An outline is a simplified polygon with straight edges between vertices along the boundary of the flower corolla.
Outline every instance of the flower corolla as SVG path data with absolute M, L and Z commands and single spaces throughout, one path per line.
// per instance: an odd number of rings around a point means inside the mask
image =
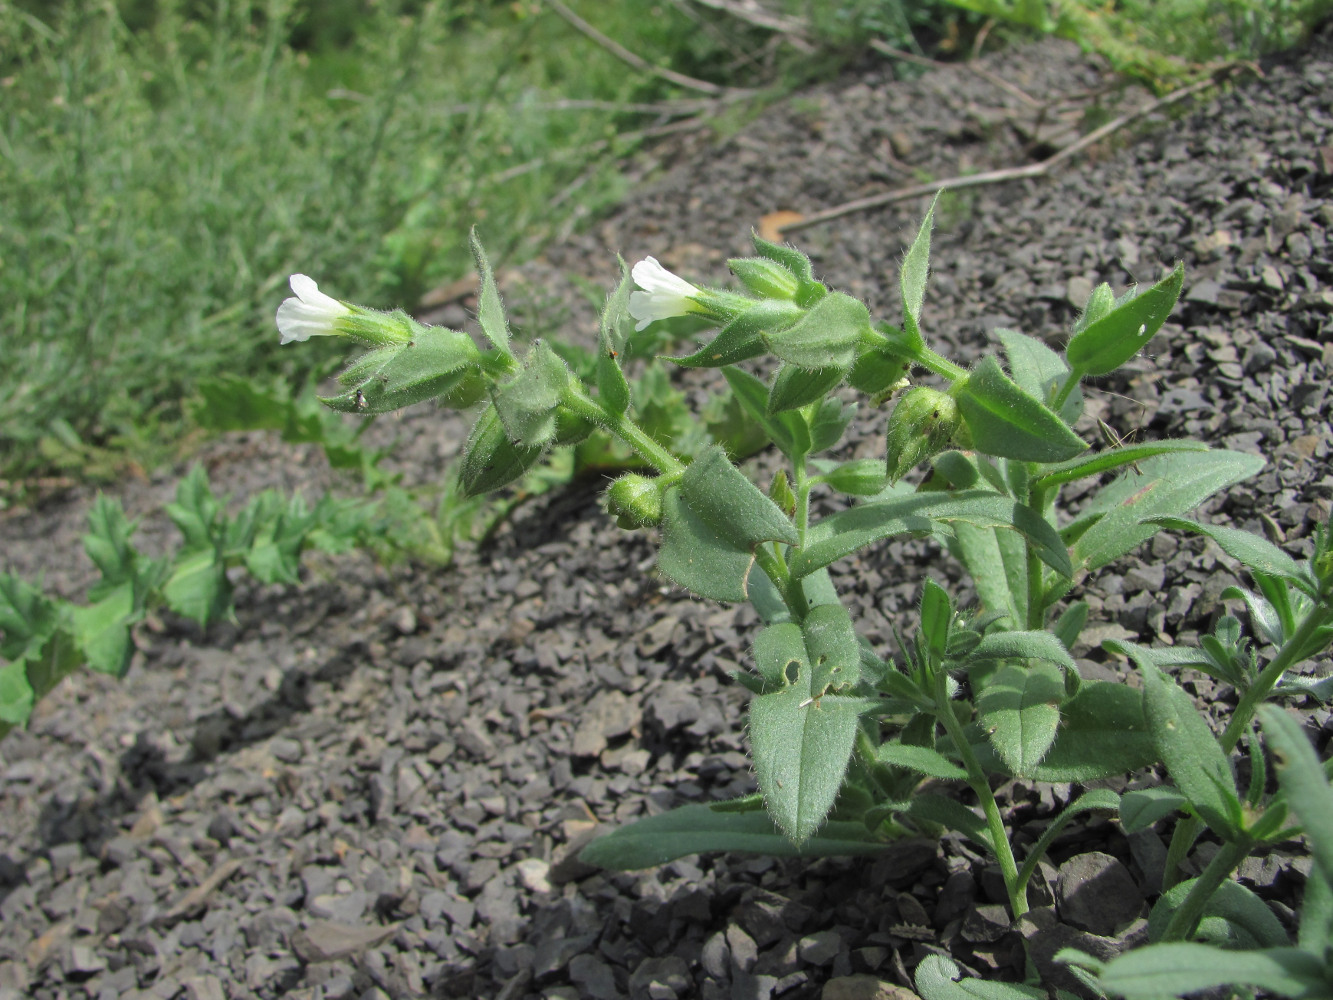
M 295 341 L 305 341 L 316 335 L 340 335 L 342 331 L 338 330 L 335 325 L 338 320 L 351 314 L 351 309 L 343 303 L 320 291 L 315 280 L 303 274 L 293 274 L 290 278 L 290 286 L 295 295 L 284 300 L 277 310 L 276 320 L 283 345 Z
M 636 331 L 643 331 L 651 322 L 701 311 L 695 297 L 700 294 L 700 289 L 666 269 L 654 258 L 650 256 L 634 265 L 631 272 L 634 282 L 643 290 L 632 292 L 629 298 L 629 312 L 636 321 Z

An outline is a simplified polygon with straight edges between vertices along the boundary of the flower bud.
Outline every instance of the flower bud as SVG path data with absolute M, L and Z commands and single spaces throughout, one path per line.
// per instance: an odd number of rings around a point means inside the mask
M 662 492 L 657 479 L 632 473 L 621 476 L 612 483 L 606 494 L 608 512 L 616 517 L 617 525 L 628 530 L 646 527 L 655 526 L 662 521 Z
M 898 401 L 889 419 L 887 434 L 887 473 L 889 480 L 895 482 L 918 464 L 944 450 L 961 422 L 961 417 L 956 401 L 947 394 L 931 388 L 918 386 L 907 391 Z
M 732 272 L 749 291 L 766 298 L 794 300 L 800 287 L 798 280 L 787 268 L 771 260 L 760 258 L 735 258 L 727 262 Z

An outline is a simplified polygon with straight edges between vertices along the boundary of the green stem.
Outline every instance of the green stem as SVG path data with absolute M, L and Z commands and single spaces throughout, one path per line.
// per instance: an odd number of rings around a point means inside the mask
M 1317 604 L 1311 610 L 1297 630 L 1283 645 L 1273 660 L 1268 664 L 1242 696 L 1219 742 L 1226 753 L 1231 753 L 1249 727 L 1258 708 L 1285 672 L 1297 663 L 1302 649 L 1306 648 L 1312 635 L 1330 619 L 1330 610 Z M 1168 889 L 1179 881 L 1180 867 L 1202 828 L 1198 818 L 1191 816 L 1183 819 L 1176 826 L 1169 845 L 1165 868 L 1164 889 Z
M 1044 568 L 1033 543 L 1029 541 L 1025 544 L 1026 558 L 1027 608 L 1027 628 L 1031 630 L 1039 630 L 1043 628 L 1045 620 L 1045 591 Z M 1025 505 L 1039 517 L 1043 516 L 1043 509 L 1045 505 L 1045 493 L 1039 488 L 1032 488 Z
M 809 519 L 809 499 L 812 486 L 811 480 L 807 475 L 805 456 L 799 456 L 793 464 L 793 472 L 795 480 L 795 491 L 796 502 L 795 519 L 800 547 L 804 546 L 808 529 Z
M 1018 870 L 999 810 L 986 775 L 966 738 L 963 727 L 954 712 L 952 703 L 948 695 L 948 675 L 946 669 L 936 666 L 934 690 L 938 717 L 957 748 L 968 774 L 968 784 L 978 796 L 985 813 L 992 849 L 999 865 L 1009 898 L 1011 913 L 1015 921 L 1028 911 L 1026 894 L 1019 880 Z
M 1208 902 L 1222 883 L 1249 853 L 1254 844 L 1248 837 L 1224 844 L 1199 877 L 1169 921 L 1161 939 L 1162 943 L 1186 940 L 1196 929 Z
M 809 614 L 809 605 L 800 579 L 791 577 L 786 561 L 775 551 L 762 543 L 754 549 L 755 561 L 773 583 L 795 621 L 800 622 Z
M 572 381 L 560 401 L 576 414 L 598 425 L 621 440 L 663 475 L 678 476 L 684 473 L 686 466 L 655 441 L 624 414 L 610 414 L 595 400 L 587 395 L 580 386 Z
M 966 370 L 926 347 L 922 346 L 918 350 L 913 360 L 918 364 L 936 374 L 952 382 L 966 375 Z

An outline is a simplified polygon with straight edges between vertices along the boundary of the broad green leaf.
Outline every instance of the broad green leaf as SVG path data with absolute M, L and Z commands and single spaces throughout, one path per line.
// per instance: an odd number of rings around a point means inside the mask
M 543 447 L 554 437 L 556 426 L 556 410 L 573 376 L 566 365 L 543 339 L 534 343 L 524 362 L 523 369 L 512 381 L 496 387 L 493 392 L 494 406 L 508 437 L 520 448 Z
M 1118 683 L 1091 680 L 1082 684 L 1077 694 L 1062 706 L 1062 720 L 1054 744 L 1031 776 L 1037 780 L 1057 782 L 1086 782 L 1126 773 L 1152 764 L 1157 758 L 1144 713 L 1143 692 Z
M 984 609 L 1006 614 L 1015 622 L 1026 622 L 1027 604 L 1025 547 L 1022 536 L 1016 532 L 997 528 L 979 527 L 962 522 L 952 524 L 952 538 L 946 538 L 949 549 L 965 566 L 976 590 L 981 605 Z
M 617 257 L 622 279 L 608 298 L 601 316 L 596 371 L 596 382 L 600 404 L 611 414 L 620 415 L 626 412 L 631 400 L 631 393 L 621 365 L 620 356 L 625 349 L 626 331 L 631 319 L 628 310 L 628 302 L 633 286 L 631 274 L 623 259 Z
M 89 513 L 89 533 L 82 538 L 85 550 L 103 577 L 89 594 L 90 599 L 96 600 L 121 584 L 133 580 L 136 574 L 137 554 L 130 541 L 138 523 L 128 521 L 119 501 L 106 497 L 100 490 Z
M 1052 633 L 1044 631 L 1013 631 L 1009 632 L 993 632 L 984 636 L 968 657 L 972 660 L 1027 658 L 1048 661 L 1074 672 L 1078 669 L 1066 646 Z
M 1144 678 L 1144 710 L 1157 752 L 1176 786 L 1194 810 L 1214 832 L 1225 839 L 1235 838 L 1241 827 L 1241 804 L 1230 762 L 1209 725 L 1199 712 L 1192 698 L 1130 643 L 1115 643 L 1117 649 L 1134 660 Z
M 683 856 L 708 851 L 733 851 L 781 857 L 810 857 L 881 854 L 894 846 L 873 838 L 863 823 L 831 821 L 798 846 L 778 828 L 764 811 L 729 812 L 703 804 L 693 804 L 633 822 L 593 841 L 579 854 L 582 862 L 617 871 L 658 867 Z
M 836 367 L 818 368 L 804 368 L 783 362 L 776 372 L 769 390 L 766 412 L 773 414 L 793 410 L 813 402 L 822 401 L 826 395 L 840 384 L 844 376 L 844 370 Z
M 795 683 L 803 669 L 808 669 L 808 656 L 801 627 L 789 621 L 770 625 L 759 632 L 755 638 L 752 652 L 758 671 L 767 686 L 776 689 Z
M 810 454 L 816 454 L 834 446 L 840 441 L 845 430 L 857 411 L 857 403 L 844 404 L 838 398 L 829 398 L 822 402 L 809 422 Z
M 954 961 L 937 954 L 928 954 L 922 959 L 915 972 L 915 982 L 916 990 L 923 1000 L 1046 1000 L 1047 992 L 1035 987 L 1019 984 L 962 977 L 962 972 Z
M 765 336 L 791 327 L 803 318 L 804 311 L 793 303 L 781 300 L 765 300 L 754 304 L 723 327 L 710 343 L 691 355 L 665 359 L 683 367 L 724 367 L 758 356 L 766 351 Z
M 1088 447 L 1058 415 L 1008 377 L 994 358 L 987 355 L 966 378 L 965 384 L 953 391 L 975 448 L 985 454 L 1024 461 L 1057 462 L 1073 458 Z
M 1165 996 L 1179 996 L 1218 987 L 1254 986 L 1267 994 L 1304 1000 L 1321 1000 L 1329 995 L 1323 960 L 1311 953 L 1291 947 L 1256 951 L 1233 951 L 1191 942 L 1150 945 L 1117 957 L 1104 967 L 1099 981 L 1103 988 L 1128 1000 L 1158 1000 Z
M 791 364 L 810 369 L 836 368 L 846 371 L 855 361 L 855 350 L 864 332 L 871 329 L 869 311 L 863 303 L 843 293 L 834 292 L 821 299 L 793 324 L 784 328 L 764 330 L 764 341 L 775 356 Z
M 882 763 L 905 768 L 928 777 L 944 780 L 966 780 L 968 774 L 963 768 L 949 760 L 937 751 L 929 748 L 891 742 L 882 744 L 876 750 L 876 759 Z
M 133 651 L 129 627 L 142 617 L 142 609 L 135 606 L 134 582 L 126 580 L 96 602 L 87 606 L 71 606 L 70 612 L 74 635 L 90 667 L 96 671 L 118 677 L 123 676 Z
M 931 234 L 934 210 L 939 198 L 937 192 L 904 259 L 900 275 L 900 283 L 905 322 L 905 326 L 918 328 L 928 278 Z
M 232 587 L 226 575 L 226 568 L 214 547 L 184 550 L 178 555 L 162 588 L 163 595 L 170 609 L 206 627 L 213 619 L 230 617 L 232 613 Z
M 524 447 L 514 444 L 507 435 L 494 406 L 488 406 L 477 419 L 466 444 L 459 477 L 464 495 L 470 497 L 492 492 L 518 479 L 540 459 L 543 450 L 539 447 Z
M 412 342 L 390 349 L 392 353 L 382 357 L 376 352 L 376 366 L 361 383 L 351 385 L 346 393 L 320 399 L 325 405 L 340 412 L 374 414 L 391 412 L 416 403 L 457 392 L 467 380 L 481 377 L 475 369 L 481 355 L 468 334 L 439 327 L 427 327 L 417 331 Z
M 509 331 L 497 284 L 489 261 L 474 226 L 470 233 L 469 241 L 475 260 L 480 283 L 478 307 L 478 321 L 487 337 L 496 348 L 503 352 L 509 352 Z
M 1307 879 L 1305 893 L 1302 899 L 1298 943 L 1301 948 L 1314 953 L 1324 953 L 1333 943 L 1333 887 L 1320 871 L 1315 873 L 1315 877 Z
M 805 547 L 792 562 L 792 575 L 802 576 L 860 549 L 896 534 L 933 531 L 936 522 L 963 522 L 983 527 L 1000 527 L 1013 529 L 1025 535 L 1042 561 L 1063 575 L 1072 575 L 1068 555 L 1055 530 L 1040 516 L 1009 498 L 1000 496 L 988 490 L 975 490 L 954 494 L 918 493 L 865 503 L 823 519 L 809 529 Z
M 1065 351 L 1069 366 L 1082 376 L 1098 376 L 1112 372 L 1136 355 L 1158 331 L 1174 307 L 1183 284 L 1184 273 L 1183 264 L 1178 264 L 1171 274 L 1143 292 L 1119 304 L 1103 317 L 1093 322 L 1072 337 Z
M 164 509 L 184 537 L 184 548 L 191 549 L 211 547 L 215 544 L 214 535 L 216 525 L 222 506 L 212 493 L 206 473 L 201 465 L 195 464 L 178 484 L 175 502 L 165 505 Z
M 1156 786 L 1127 792 L 1122 796 L 1120 811 L 1121 824 L 1127 834 L 1146 829 L 1158 820 L 1172 815 L 1185 806 L 1187 799 L 1171 786 Z
M 1260 706 L 1259 713 L 1266 738 L 1273 750 L 1277 764 L 1277 775 L 1280 786 L 1285 793 L 1290 807 L 1301 821 L 1311 853 L 1325 880 L 1333 884 L 1333 793 L 1318 757 L 1299 723 L 1277 706 Z
M 1060 707 L 1065 695 L 1064 679 L 1060 667 L 1047 663 L 1039 663 L 1026 667 L 1010 664 L 1002 665 L 977 698 L 978 723 L 989 733 L 991 744 L 1009 772 L 1022 777 L 1028 777 L 1053 745 L 1060 721 Z
M 743 601 L 747 596 L 754 547 L 765 541 L 778 541 L 793 545 L 798 540 L 793 525 L 780 509 L 729 462 L 719 446 L 707 448 L 688 468 L 678 484 L 666 490 L 663 503 L 663 541 L 657 565 L 669 579 L 699 595 L 721 601 Z
M 4 725 L 6 733 L 9 727 L 26 724 L 36 699 L 32 688 L 27 679 L 26 660 L 16 660 L 0 664 L 0 725 Z
M 1214 541 L 1229 555 L 1251 569 L 1289 582 L 1311 597 L 1317 594 L 1317 584 L 1308 570 L 1267 539 L 1244 530 L 1204 524 L 1180 517 L 1159 516 L 1148 519 L 1150 523 L 1169 529 L 1203 534 Z
M 1061 356 L 1040 340 L 1009 329 L 998 328 L 993 331 L 1004 347 L 1014 381 L 1031 396 L 1050 406 L 1069 375 L 1069 370 Z M 1071 427 L 1083 413 L 1084 403 L 1081 388 L 1074 386 L 1060 409 L 1060 417 Z
M 851 706 L 840 706 L 831 698 L 820 699 L 814 683 L 818 671 L 808 668 L 798 671 L 798 680 L 779 691 L 754 697 L 749 708 L 749 728 L 755 772 L 770 817 L 796 845 L 805 842 L 823 824 L 837 796 L 852 752 L 859 716 Z
M 1226 880 L 1220 884 L 1206 903 L 1201 915 L 1200 936 L 1206 931 L 1211 943 L 1230 948 L 1281 948 L 1290 944 L 1287 932 L 1266 903 L 1251 891 L 1235 881 Z M 1191 878 L 1168 889 L 1151 909 L 1148 922 L 1148 940 L 1155 942 L 1161 939 L 1171 919 L 1199 880 Z
M 946 591 L 932 579 L 927 578 L 924 584 L 919 609 L 920 630 L 920 652 L 930 654 L 932 663 L 938 663 L 943 660 L 954 622 L 954 605 Z
M 1159 530 L 1155 525 L 1142 523 L 1148 518 L 1183 514 L 1222 489 L 1254 475 L 1265 465 L 1263 458 L 1238 452 L 1217 450 L 1197 453 L 1187 452 L 1159 456 L 1140 463 L 1140 472 L 1127 472 L 1099 494 L 1087 513 L 1100 516 L 1073 544 L 1074 563 L 1089 570 L 1099 568 L 1132 550 Z
M 1159 455 L 1183 452 L 1206 452 L 1211 449 L 1202 442 L 1186 439 L 1169 439 L 1160 441 L 1123 446 L 1076 458 L 1069 461 L 1047 466 L 1032 484 L 1043 489 L 1114 471 Z
M 813 674 L 810 682 L 811 692 L 817 697 L 825 693 L 852 687 L 860 681 L 861 648 L 850 615 L 845 606 L 838 603 L 813 607 L 801 623 L 801 629 Z

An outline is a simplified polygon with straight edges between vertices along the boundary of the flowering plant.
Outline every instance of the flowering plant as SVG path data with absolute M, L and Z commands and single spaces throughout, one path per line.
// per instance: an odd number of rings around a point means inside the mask
M 474 235 L 480 279 L 478 322 L 490 346 L 482 351 L 465 333 L 411 324 L 408 339 L 383 340 L 339 375 L 342 391 L 324 401 L 337 410 L 379 412 L 430 398 L 458 408 L 484 401 L 460 464 L 463 489 L 479 495 L 517 480 L 552 448 L 575 444 L 599 427 L 633 450 L 646 468 L 615 480 L 606 493 L 607 507 L 622 528 L 659 532 L 658 572 L 703 599 L 752 603 L 764 624 L 753 640 L 753 668 L 734 677 L 753 692 L 747 721 L 758 793 L 732 802 L 686 807 L 631 824 L 590 844 L 582 858 L 610 868 L 644 868 L 696 851 L 722 849 L 788 854 L 876 854 L 904 835 L 956 829 L 996 859 L 1015 919 L 1028 909 L 1027 888 L 1038 862 L 1065 824 L 1088 810 L 1118 812 L 1127 828 L 1182 813 L 1172 844 L 1171 882 L 1203 824 L 1227 845 L 1201 877 L 1168 893 L 1154 927 L 1162 942 L 1194 936 L 1223 883 L 1249 851 L 1292 833 L 1284 798 L 1265 791 L 1263 766 L 1242 795 L 1230 757 L 1245 738 L 1253 761 L 1264 759 L 1251 723 L 1263 702 L 1309 691 L 1288 674 L 1333 641 L 1333 549 L 1324 531 L 1304 565 L 1262 538 L 1184 518 L 1200 502 L 1260 470 L 1262 458 L 1181 439 L 1093 448 L 1080 434 L 1085 381 L 1116 371 L 1157 335 L 1183 287 L 1180 266 L 1143 291 L 1096 288 L 1061 352 L 1015 330 L 996 330 L 1000 349 L 966 370 L 929 348 L 922 326 L 933 206 L 902 262 L 902 323 L 875 322 L 864 304 L 819 282 L 804 253 L 755 237 L 755 256 L 729 261 L 746 294 L 700 288 L 647 259 L 626 270 L 602 312 L 595 368 L 582 378 L 543 340 L 516 354 L 491 268 Z M 1108 644 L 1140 670 L 1143 686 L 1083 678 L 1072 654 L 1090 610 L 1076 595 L 1080 581 L 1164 530 L 1203 533 L 1249 570 L 1258 589 L 1234 591 L 1273 654 L 1264 662 L 1229 616 L 1195 649 Z M 787 461 L 762 489 L 717 444 L 688 455 L 667 448 L 640 426 L 623 360 L 627 338 L 657 321 L 687 314 L 703 317 L 718 329 L 698 350 L 667 359 L 681 367 L 719 368 L 741 408 Z M 830 564 L 901 534 L 934 536 L 967 568 L 978 600 L 966 609 L 934 581 L 923 585 L 918 625 L 889 660 L 862 638 L 829 578 Z M 993 788 L 1007 777 L 1086 783 L 1162 763 L 1175 786 L 1123 796 L 1095 787 L 1070 802 L 1021 859 L 1010 840 Z M 843 385 L 879 404 L 894 396 L 884 459 L 829 459 L 857 412 Z M 1185 667 L 1205 670 L 1233 683 L 1242 696 L 1226 732 L 1219 739 L 1169 672 Z M 1082 480 L 1102 484 L 1075 515 L 1059 505 L 1062 487 Z M 820 493 L 845 498 L 838 512 L 816 518 L 811 499 Z M 922 991 L 943 998 L 952 979 L 933 966 Z M 981 813 L 938 789 L 949 782 L 965 786 Z M 765 381 L 745 363 L 776 359 Z M 333 309 L 304 298 L 298 312 Z M 916 484 L 905 478 L 923 464 L 928 471 Z

